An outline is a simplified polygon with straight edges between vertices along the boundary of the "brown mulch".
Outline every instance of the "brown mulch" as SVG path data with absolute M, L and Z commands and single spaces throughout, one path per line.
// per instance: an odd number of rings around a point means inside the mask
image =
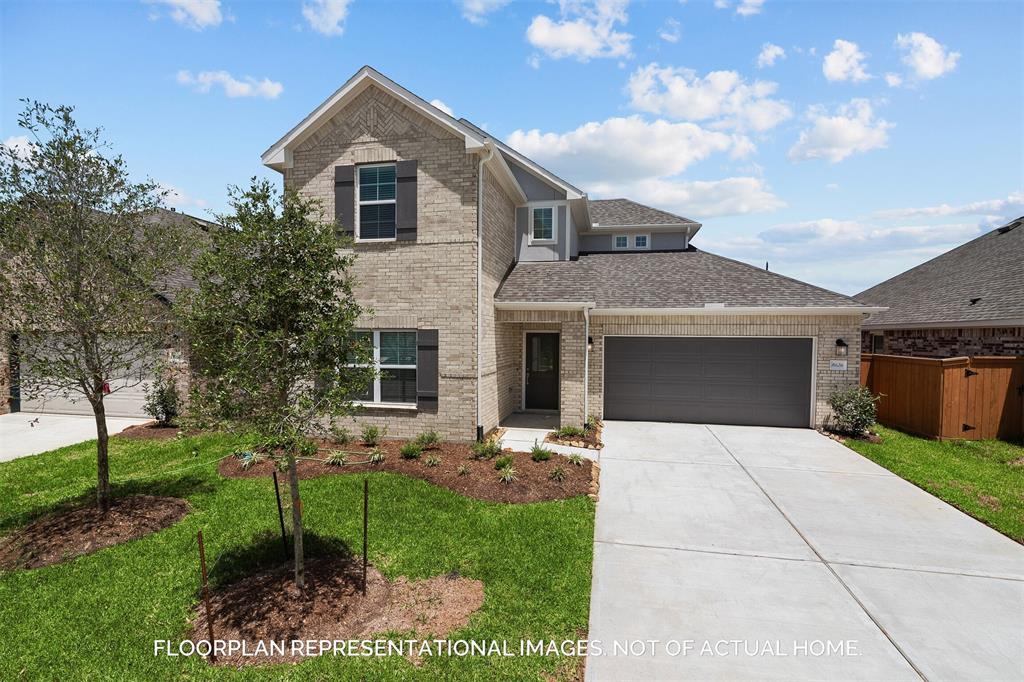
M 164 440 L 176 437 L 181 429 L 176 426 L 160 426 L 159 427 L 155 421 L 127 427 L 117 434 L 120 437 L 138 440 Z
M 851 436 L 846 434 L 842 434 L 824 429 L 818 429 L 819 433 L 827 437 L 840 443 L 844 443 L 848 440 L 856 440 L 869 442 L 875 444 L 883 443 L 881 436 L 871 432 L 858 436 Z
M 215 640 L 243 640 L 251 653 L 260 641 L 267 643 L 266 655 L 243 656 L 241 652 L 217 657 L 217 665 L 239 666 L 302 661 L 306 656 L 291 653 L 291 640 L 345 640 L 366 638 L 377 633 L 414 631 L 421 639 L 440 638 L 467 625 L 472 614 L 480 608 L 484 599 L 484 583 L 454 573 L 415 581 L 403 578 L 390 582 L 372 566 L 368 567 L 366 597 L 361 594 L 361 564 L 357 558 L 334 555 L 308 560 L 305 571 L 306 589 L 301 595 L 296 588 L 291 563 L 258 573 L 211 593 L 210 600 Z M 190 639 L 207 639 L 206 610 L 201 601 L 196 607 Z M 284 653 L 270 651 L 269 642 L 284 642 Z
M 549 432 L 545 438 L 545 441 L 555 444 L 599 450 L 604 447 L 601 440 L 601 436 L 603 425 L 602 421 L 597 421 L 594 428 L 585 428 L 585 435 L 581 437 L 559 438 L 555 432 Z
M 41 518 L 0 541 L 0 569 L 35 568 L 60 563 L 98 550 L 142 537 L 171 526 L 188 514 L 191 508 L 188 502 L 179 498 L 138 495 L 113 501 L 110 511 L 104 516 L 96 506 L 83 507 Z
M 386 440 L 377 445 L 385 456 L 385 462 L 378 464 L 356 464 L 367 460 L 373 448 L 357 443 L 341 446 L 323 443 L 318 456 L 323 458 L 336 449 L 347 451 L 349 462 L 342 466 L 332 466 L 319 461 L 299 460 L 298 477 L 305 479 L 326 475 L 382 470 L 419 478 L 475 499 L 507 503 L 529 503 L 565 499 L 594 492 L 592 485 L 592 461 L 584 459 L 582 466 L 572 464 L 562 455 L 553 452 L 550 461 L 534 462 L 528 453 L 505 451 L 499 456 L 512 456 L 517 480 L 511 484 L 500 483 L 494 460 L 474 460 L 468 443 L 442 442 L 433 448 L 424 450 L 419 459 L 406 460 L 401 458 L 399 451 L 405 440 Z M 271 476 L 275 466 L 270 460 L 263 460 L 244 470 L 240 458 L 230 457 L 219 462 L 218 471 L 226 477 L 241 478 Z M 566 474 L 564 481 L 556 482 L 549 479 L 550 472 L 559 465 Z M 434 467 L 427 466 L 426 461 L 431 456 L 438 458 L 441 464 Z M 458 473 L 463 465 L 466 473 Z

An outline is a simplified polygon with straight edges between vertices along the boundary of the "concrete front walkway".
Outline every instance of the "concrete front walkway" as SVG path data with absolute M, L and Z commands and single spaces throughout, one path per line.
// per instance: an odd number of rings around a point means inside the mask
M 603 655 L 587 658 L 587 680 L 905 679 L 950 680 L 1015 680 L 1024 678 L 1024 547 L 813 430 L 625 422 L 606 422 L 597 514 L 589 638 L 600 642 Z M 659 640 L 634 649 L 634 655 L 615 654 L 615 645 L 636 640 Z
M 35 454 L 96 438 L 96 424 L 93 416 L 47 414 L 18 412 L 0 416 L 0 462 Z M 140 418 L 117 418 L 107 417 L 107 429 L 112 436 L 130 425 L 146 423 L 150 419 Z

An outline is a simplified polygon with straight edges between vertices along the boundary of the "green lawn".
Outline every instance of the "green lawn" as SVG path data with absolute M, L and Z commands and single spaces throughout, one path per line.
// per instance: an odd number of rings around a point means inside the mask
M 153 657 L 153 639 L 179 640 L 187 634 L 186 620 L 198 597 L 196 530 L 203 529 L 214 583 L 235 581 L 257 564 L 279 560 L 280 548 L 272 482 L 221 478 L 211 461 L 237 447 L 238 439 L 222 435 L 160 442 L 112 440 L 112 476 L 117 494 L 147 493 L 188 498 L 194 511 L 177 525 L 153 535 L 51 567 L 0 574 L 0 679 L 187 679 L 232 677 L 242 679 L 536 679 L 546 674 L 571 676 L 571 661 L 543 657 L 433 658 L 417 669 L 403 658 L 377 659 L 315 658 L 297 665 L 230 670 L 212 669 L 200 658 Z M 450 637 L 518 641 L 522 638 L 576 639 L 587 626 L 590 590 L 594 505 L 587 497 L 524 506 L 480 502 L 418 480 L 384 472 L 371 474 L 370 560 L 388 577 L 423 578 L 452 571 L 484 581 L 485 602 L 468 627 Z M 92 494 L 95 476 L 95 444 L 86 443 L 0 465 L 0 534 L 7 534 L 65 501 Z M 307 528 L 315 544 L 361 547 L 361 475 L 336 475 L 302 482 Z
M 884 441 L 880 444 L 851 440 L 846 441 L 848 446 L 877 463 L 1019 542 L 1024 543 L 1024 447 L 997 440 L 977 441 L 938 441 L 919 438 L 880 426 L 877 431 Z

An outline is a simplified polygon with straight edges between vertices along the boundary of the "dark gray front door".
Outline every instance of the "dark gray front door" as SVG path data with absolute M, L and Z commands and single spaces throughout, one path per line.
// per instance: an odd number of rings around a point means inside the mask
M 559 335 L 555 333 L 526 333 L 525 374 L 525 408 L 531 409 L 557 410 L 559 406 Z
M 604 415 L 606 419 L 640 420 L 774 426 L 807 427 L 810 422 L 810 408 L 812 343 L 810 339 L 744 338 L 605 337 Z

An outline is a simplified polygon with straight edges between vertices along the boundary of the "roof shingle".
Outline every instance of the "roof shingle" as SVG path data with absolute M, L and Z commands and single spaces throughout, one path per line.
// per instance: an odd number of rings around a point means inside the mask
M 687 225 L 700 224 L 693 220 L 664 211 L 643 205 L 624 198 L 601 200 L 589 200 L 588 204 L 592 222 L 595 227 L 601 228 L 605 227 L 641 225 L 645 226 L 662 225 Z
M 889 310 L 873 314 L 865 323 L 865 327 L 908 324 L 949 323 L 1024 319 L 1024 223 L 1007 230 L 1012 222 L 856 295 L 856 299 L 866 304 L 888 306 Z
M 518 262 L 495 295 L 498 302 L 593 302 L 599 308 L 701 308 L 708 304 L 724 304 L 728 307 L 864 307 L 852 298 L 746 264 L 691 248 L 687 251 L 661 252 L 600 253 L 580 256 L 576 261 Z

